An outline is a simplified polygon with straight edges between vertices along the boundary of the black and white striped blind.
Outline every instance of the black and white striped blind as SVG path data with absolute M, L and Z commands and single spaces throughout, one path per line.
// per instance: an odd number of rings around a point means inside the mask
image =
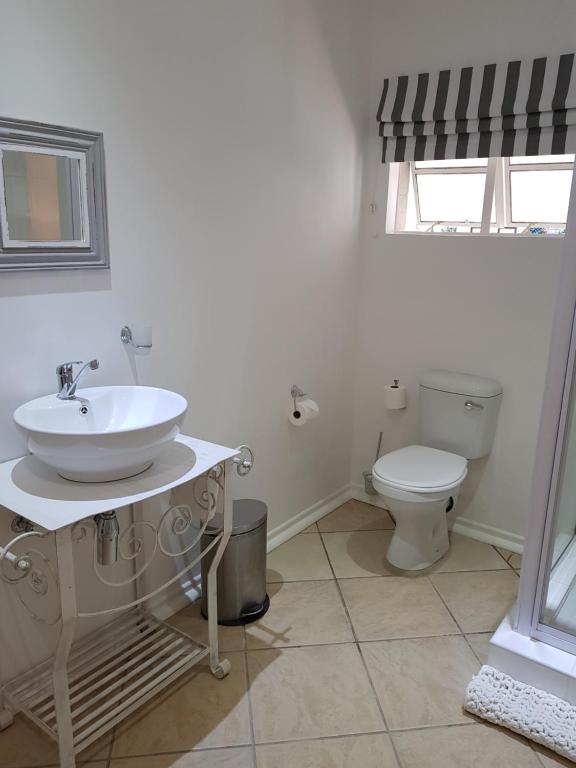
M 378 112 L 383 162 L 401 162 L 407 160 L 432 160 L 523 155 L 543 155 L 576 153 L 576 76 L 575 53 L 569 53 L 555 57 L 543 57 L 530 60 L 461 68 L 385 79 Z

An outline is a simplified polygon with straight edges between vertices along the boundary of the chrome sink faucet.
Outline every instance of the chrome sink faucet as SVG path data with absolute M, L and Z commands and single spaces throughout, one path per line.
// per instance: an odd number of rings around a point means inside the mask
M 80 380 L 86 369 L 95 370 L 99 368 L 99 363 L 97 359 L 94 359 L 89 362 L 84 364 L 80 361 L 69 362 L 58 365 L 56 369 L 59 390 L 57 394 L 58 399 L 65 400 L 69 400 L 80 399 L 76 397 L 76 389 Z M 73 371 L 74 365 L 83 365 L 74 378 Z

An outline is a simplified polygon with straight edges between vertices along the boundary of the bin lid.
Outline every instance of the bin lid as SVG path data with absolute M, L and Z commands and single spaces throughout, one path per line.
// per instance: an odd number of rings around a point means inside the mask
M 267 506 L 263 501 L 252 499 L 233 500 L 233 524 L 232 535 L 236 535 L 246 533 L 255 529 L 265 522 L 267 517 Z M 205 533 L 211 535 L 216 535 L 223 529 L 223 514 L 217 513 L 208 524 Z

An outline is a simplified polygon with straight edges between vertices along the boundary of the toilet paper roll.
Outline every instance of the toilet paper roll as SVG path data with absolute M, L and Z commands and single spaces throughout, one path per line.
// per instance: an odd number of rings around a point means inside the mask
M 385 401 L 385 407 L 388 409 L 396 410 L 405 408 L 407 400 L 407 391 L 404 385 L 395 386 L 389 385 L 385 387 L 384 399 Z
M 302 398 L 296 402 L 296 408 L 291 409 L 288 416 L 290 423 L 294 426 L 301 426 L 305 424 L 309 421 L 317 417 L 319 413 L 319 407 L 317 403 L 310 398 Z

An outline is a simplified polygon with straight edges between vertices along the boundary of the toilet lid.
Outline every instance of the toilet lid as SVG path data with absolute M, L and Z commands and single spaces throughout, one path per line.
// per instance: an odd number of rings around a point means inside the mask
M 465 477 L 467 470 L 467 461 L 464 457 L 444 451 L 428 447 L 413 445 L 391 452 L 378 459 L 373 468 L 373 474 L 384 482 L 405 490 L 428 489 L 439 489 L 456 484 Z

